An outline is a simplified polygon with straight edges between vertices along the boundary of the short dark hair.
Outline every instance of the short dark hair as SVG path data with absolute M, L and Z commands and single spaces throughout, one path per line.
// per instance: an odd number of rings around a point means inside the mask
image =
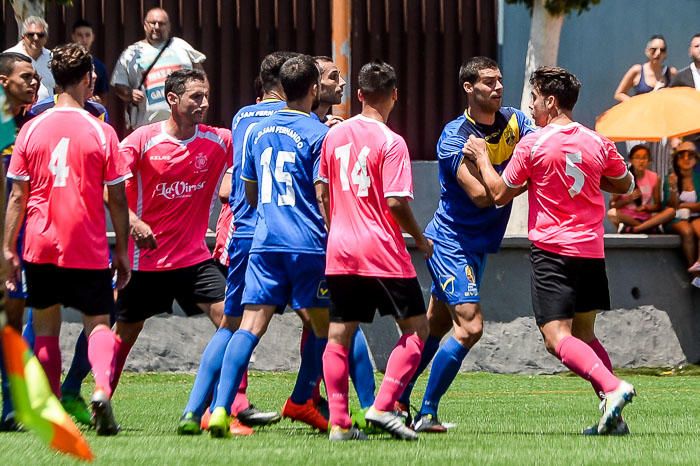
M 333 62 L 333 60 L 332 58 L 328 56 L 318 55 L 319 56 L 314 56 L 314 60 L 318 62 Z
M 658 39 L 663 40 L 666 45 L 666 41 L 667 42 L 664 36 L 660 34 L 654 34 L 648 39 L 647 44 L 652 41 L 656 39 Z
M 52 57 L 50 63 L 51 72 L 57 85 L 64 89 L 69 86 L 76 84 L 88 73 L 91 73 L 93 68 L 92 57 L 87 49 L 81 45 L 73 43 L 60 45 L 52 49 Z
M 166 78 L 164 91 L 166 95 L 171 92 L 180 97 L 186 92 L 186 86 L 189 81 L 197 81 L 206 82 L 206 74 L 202 71 L 198 69 L 181 69 L 173 72 Z
M 692 40 L 696 38 L 700 38 L 700 32 L 699 32 L 695 34 L 691 37 L 690 42 L 692 42 Z
M 479 77 L 479 71 L 487 69 L 499 69 L 498 63 L 494 60 L 488 57 L 482 56 L 476 56 L 468 59 L 461 65 L 459 72 L 459 83 L 462 88 L 465 82 L 472 84 L 476 83 Z
M 25 55 L 19 53 L 13 52 L 4 52 L 0 54 L 0 74 L 5 75 L 10 75 L 14 70 L 15 63 L 19 61 L 27 62 L 31 64 L 32 62 L 30 58 Z
M 283 64 L 280 70 L 280 81 L 288 101 L 295 101 L 306 96 L 310 89 L 314 84 L 318 84 L 320 78 L 320 74 L 314 58 L 308 55 L 299 55 L 288 60 Z
M 86 20 L 82 18 L 80 18 L 73 23 L 71 30 L 73 34 L 78 28 L 85 27 L 89 28 L 94 31 L 94 28 L 92 24 Z
M 647 152 L 649 159 L 651 159 L 651 152 L 648 146 L 644 144 L 636 144 L 630 149 L 628 154 L 630 159 L 638 152 L 643 150 Z
M 298 53 L 286 51 L 276 51 L 265 56 L 261 63 L 260 68 L 259 75 L 264 92 L 268 92 L 280 85 L 279 73 L 282 66 L 289 59 L 299 55 Z
M 362 66 L 358 75 L 358 85 L 365 99 L 371 102 L 390 96 L 397 85 L 397 76 L 393 67 L 387 63 L 380 60 L 375 60 Z
M 529 81 L 533 88 L 544 96 L 554 96 L 557 100 L 560 108 L 567 110 L 572 110 L 576 104 L 581 86 L 580 82 L 574 75 L 564 68 L 543 66 L 534 71 L 530 77 Z

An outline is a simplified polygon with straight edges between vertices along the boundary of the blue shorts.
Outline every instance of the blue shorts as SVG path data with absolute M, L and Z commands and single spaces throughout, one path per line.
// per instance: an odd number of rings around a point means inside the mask
M 486 263 L 486 254 L 461 250 L 457 244 L 451 243 L 434 242 L 434 251 L 432 257 L 426 262 L 433 281 L 431 293 L 440 300 L 450 305 L 455 305 L 465 303 L 480 303 L 479 289 Z
M 330 304 L 329 294 L 325 277 L 325 256 L 321 254 L 313 254 L 278 252 L 250 253 L 248 266 L 245 276 L 245 288 L 242 299 L 242 304 L 267 305 L 273 305 L 278 306 L 278 312 L 282 312 L 287 304 L 294 310 L 309 308 L 328 308 Z
M 252 238 L 241 238 L 233 237 L 230 243 L 228 253 L 229 257 L 224 314 L 228 316 L 237 317 L 241 317 L 243 313 L 242 297 L 245 284 L 245 275 L 248 264 L 250 250 L 252 243 Z

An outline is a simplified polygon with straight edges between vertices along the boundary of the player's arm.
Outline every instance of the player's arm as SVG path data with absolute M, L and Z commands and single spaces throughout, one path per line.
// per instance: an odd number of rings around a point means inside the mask
M 631 194 L 634 189 L 635 185 L 632 175 L 628 172 L 621 178 L 615 178 L 603 176 L 600 182 L 600 188 L 603 190 L 613 194 Z
M 20 260 L 17 250 L 17 241 L 20 229 L 24 220 L 29 192 L 29 181 L 13 180 L 12 189 L 9 197 L 4 228 L 3 252 L 9 268 L 7 283 L 8 290 L 16 290 L 16 284 L 20 279 L 21 268 L 20 267 Z
M 258 201 L 258 195 L 257 184 L 255 181 L 244 179 L 245 185 L 245 191 L 246 199 L 252 208 L 256 209 Z
M 634 82 L 638 74 L 639 74 L 643 71 L 640 65 L 637 64 L 632 66 L 626 73 L 621 80 L 616 89 L 614 95 L 614 99 L 618 101 L 618 102 L 622 102 L 629 99 L 631 97 L 626 93 L 634 86 Z
M 328 185 L 327 182 L 319 181 L 315 183 L 316 194 L 316 198 L 319 208 L 322 217 L 323 217 L 327 230 L 331 229 L 330 228 L 330 201 Z
M 417 247 L 424 255 L 426 259 L 431 258 L 433 251 L 433 245 L 432 241 L 424 236 L 413 214 L 412 210 L 406 197 L 395 197 L 391 196 L 386 198 L 391 215 L 403 230 L 414 238 Z
M 524 191 L 523 186 L 512 187 L 508 186 L 493 167 L 489 158 L 485 141 L 470 134 L 469 140 L 465 144 L 463 150 L 465 158 L 474 162 L 480 174 L 487 193 L 496 205 L 501 206 L 509 203 L 515 197 Z
M 225 204 L 229 202 L 229 198 L 232 190 L 232 174 L 228 169 L 224 174 L 218 193 L 219 199 L 222 204 Z
M 493 200 L 485 186 L 483 178 L 474 162 L 468 158 L 464 157 L 458 169 L 456 178 L 460 187 L 464 190 L 475 205 L 480 208 L 490 207 L 494 204 Z
M 107 185 L 107 204 L 114 230 L 116 240 L 114 253 L 112 259 L 113 266 L 117 271 L 117 289 L 124 289 L 130 278 L 130 265 L 128 257 L 128 239 L 130 227 L 129 216 L 130 218 L 125 191 L 125 184 L 123 181 L 112 185 Z

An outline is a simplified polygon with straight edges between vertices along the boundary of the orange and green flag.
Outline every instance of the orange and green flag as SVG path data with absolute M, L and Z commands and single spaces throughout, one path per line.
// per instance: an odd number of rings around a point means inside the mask
M 35 433 L 52 448 L 64 453 L 72 455 L 90 462 L 94 457 L 89 445 L 52 392 L 45 374 L 41 365 L 19 333 L 7 324 L 2 329 L 2 339 L 3 351 L 17 420 L 24 426 Z

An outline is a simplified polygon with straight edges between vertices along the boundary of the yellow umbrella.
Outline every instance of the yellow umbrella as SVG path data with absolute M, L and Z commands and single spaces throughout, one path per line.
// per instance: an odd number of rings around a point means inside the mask
M 595 130 L 614 141 L 636 140 L 651 141 L 659 141 L 665 138 L 679 137 L 700 132 L 700 92 L 692 88 L 682 87 L 662 89 L 633 97 L 611 108 L 597 118 Z

